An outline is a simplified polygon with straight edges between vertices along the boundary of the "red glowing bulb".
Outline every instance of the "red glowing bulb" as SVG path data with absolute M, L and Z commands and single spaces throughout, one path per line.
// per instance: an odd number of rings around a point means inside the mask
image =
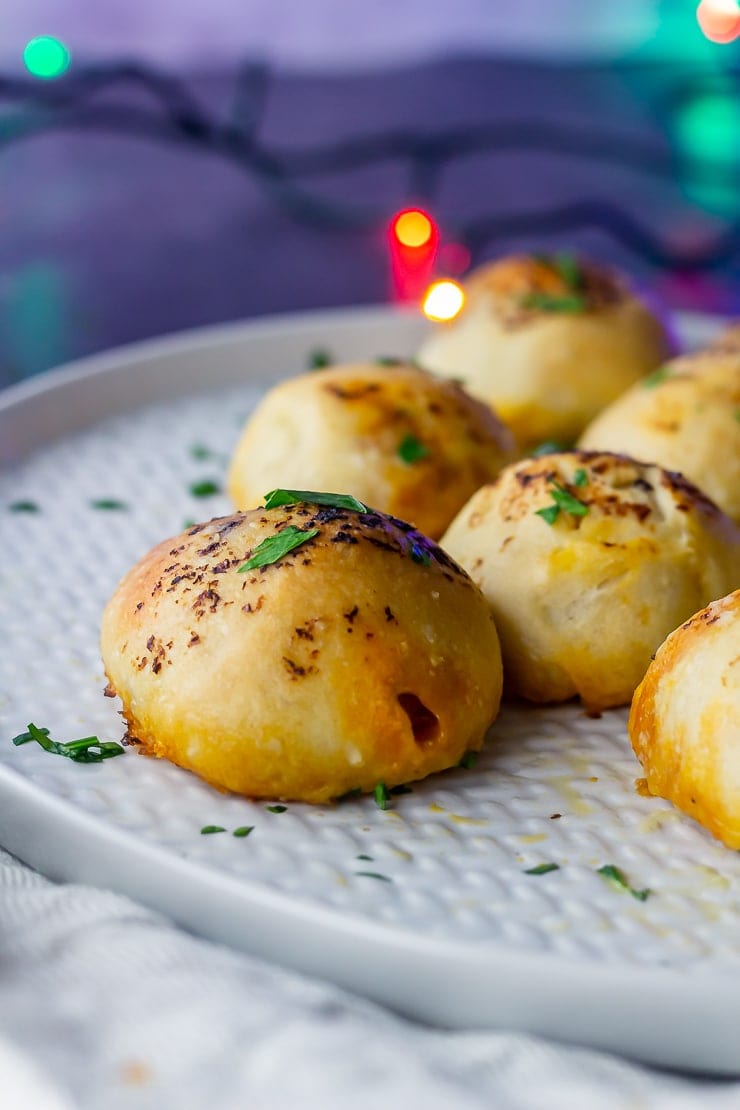
M 420 208 L 409 208 L 397 212 L 390 221 L 388 232 L 392 282 L 395 296 L 402 301 L 419 301 L 432 280 L 439 247 L 439 230 L 431 217 Z
M 434 229 L 432 221 L 428 215 L 419 209 L 410 209 L 399 212 L 394 218 L 392 224 L 393 232 L 399 243 L 403 246 L 413 248 L 419 248 L 428 244 L 432 238 Z

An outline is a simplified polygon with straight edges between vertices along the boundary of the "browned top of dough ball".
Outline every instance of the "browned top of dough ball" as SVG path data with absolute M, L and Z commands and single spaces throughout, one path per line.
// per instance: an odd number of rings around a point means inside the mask
M 559 310 L 551 306 L 558 303 L 574 315 L 602 310 L 621 303 L 630 296 L 625 280 L 618 274 L 587 260 L 567 256 L 570 264 L 565 266 L 557 260 L 563 255 L 513 255 L 483 266 L 472 273 L 466 285 L 469 307 L 482 300 L 487 301 L 500 319 L 510 326 L 520 325 Z

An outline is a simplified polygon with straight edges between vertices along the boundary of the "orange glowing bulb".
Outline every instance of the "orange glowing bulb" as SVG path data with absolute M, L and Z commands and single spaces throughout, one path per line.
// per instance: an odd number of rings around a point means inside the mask
M 393 231 L 399 243 L 404 246 L 412 248 L 417 248 L 425 246 L 430 242 L 433 232 L 433 225 L 431 219 L 422 211 L 415 208 L 398 213 L 393 222 Z
M 429 320 L 437 322 L 445 322 L 450 321 L 458 315 L 464 305 L 465 295 L 461 286 L 455 281 L 447 279 L 434 282 L 428 289 L 423 299 L 422 306 L 423 313 Z
M 701 0 L 696 13 L 697 20 L 703 33 L 710 41 L 721 44 L 725 44 L 733 41 L 740 36 L 740 9 L 736 0 Z

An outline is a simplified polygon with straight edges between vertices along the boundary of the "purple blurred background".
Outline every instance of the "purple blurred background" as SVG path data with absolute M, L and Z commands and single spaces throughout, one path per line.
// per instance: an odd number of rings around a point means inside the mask
M 377 3 L 371 11 L 333 0 L 304 4 L 215 0 L 208 4 L 132 1 L 116 13 L 74 0 L 28 4 L 7 0 L 0 18 L 0 246 L 0 384 L 6 384 L 83 354 L 163 332 L 268 312 L 385 301 L 390 295 L 386 223 L 405 203 L 422 202 L 437 218 L 444 239 L 458 241 L 480 224 L 469 243 L 476 262 L 517 246 L 572 247 L 623 266 L 673 307 L 740 313 L 740 260 L 738 168 L 737 46 L 711 46 L 697 29 L 694 3 L 624 0 L 619 6 L 572 0 L 460 1 L 452 12 L 414 3 Z M 350 169 L 339 166 L 280 180 L 255 173 L 252 151 L 285 157 L 376 135 L 379 157 Z M 453 156 L 436 175 L 427 161 L 407 158 L 416 139 L 508 121 L 507 142 L 494 135 L 488 148 Z M 22 68 L 25 42 L 44 33 L 62 39 L 72 53 L 69 71 L 55 81 L 34 78 Z M 175 76 L 194 103 L 169 109 L 132 74 Z M 128 78 L 91 92 L 89 78 L 124 60 L 135 65 Z M 401 137 L 389 154 L 382 143 L 391 133 Z M 84 97 L 73 111 L 64 98 Z

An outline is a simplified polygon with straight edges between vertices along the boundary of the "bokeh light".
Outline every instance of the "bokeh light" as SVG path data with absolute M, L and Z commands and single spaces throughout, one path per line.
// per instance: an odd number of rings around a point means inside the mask
M 465 296 L 463 289 L 456 281 L 445 279 L 433 283 L 427 290 L 422 303 L 422 311 L 428 319 L 437 322 L 445 322 L 454 319 L 460 312 L 464 304 Z
M 433 225 L 429 216 L 420 209 L 408 209 L 397 214 L 393 220 L 393 231 L 399 243 L 406 247 L 415 248 L 423 247 L 429 243 L 433 234 Z
M 696 13 L 696 18 L 703 33 L 710 41 L 720 44 L 726 44 L 732 42 L 740 36 L 740 6 L 737 0 L 701 0 Z
M 33 76 L 40 79 L 50 80 L 59 77 L 68 70 L 71 60 L 70 52 L 64 43 L 52 36 L 41 36 L 30 40 L 26 45 L 23 54 L 23 60 L 27 70 Z

